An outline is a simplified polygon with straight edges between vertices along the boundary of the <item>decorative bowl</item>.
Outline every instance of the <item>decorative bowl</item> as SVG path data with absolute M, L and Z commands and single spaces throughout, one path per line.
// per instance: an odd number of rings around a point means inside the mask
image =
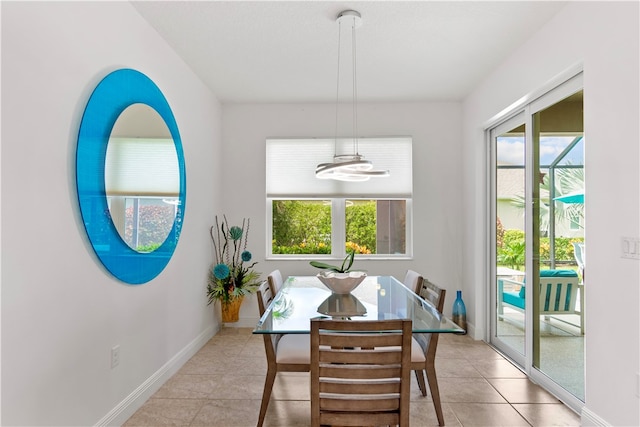
M 317 275 L 318 279 L 328 288 L 334 293 L 343 295 L 352 292 L 366 277 L 366 273 L 364 272 L 355 271 L 346 273 L 339 273 L 331 271 L 325 271 Z

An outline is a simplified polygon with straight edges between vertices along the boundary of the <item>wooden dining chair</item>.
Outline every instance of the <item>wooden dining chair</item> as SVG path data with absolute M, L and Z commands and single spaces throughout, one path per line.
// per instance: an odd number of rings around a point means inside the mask
M 435 367 L 435 359 L 439 333 L 432 334 L 426 333 L 414 333 L 412 341 L 412 355 L 411 368 L 414 370 L 420 390 L 423 396 L 427 395 L 424 373 L 425 371 L 431 394 L 439 425 L 443 426 L 444 422 Z M 434 284 L 427 279 L 423 279 L 418 294 L 423 299 L 437 309 L 441 314 L 444 306 L 446 290 L 439 287 Z
M 267 276 L 267 279 L 271 288 L 272 294 L 275 296 L 281 288 L 283 284 L 283 277 L 279 269 L 277 269 L 273 271 Z
M 417 272 L 409 269 L 406 274 L 403 283 L 406 287 L 418 295 L 422 286 L 423 276 Z
M 316 427 L 323 425 L 356 426 L 383 425 L 409 426 L 410 370 L 412 320 L 406 319 L 356 321 L 315 318 L 311 320 L 311 426 Z
M 264 344 L 267 361 L 267 371 L 257 426 L 262 427 L 270 399 L 275 378 L 278 372 L 310 372 L 310 344 L 309 335 L 303 334 L 263 334 Z M 257 291 L 258 304 L 260 316 L 263 315 L 274 297 L 274 295 L 269 284 L 268 279 L 262 282 Z

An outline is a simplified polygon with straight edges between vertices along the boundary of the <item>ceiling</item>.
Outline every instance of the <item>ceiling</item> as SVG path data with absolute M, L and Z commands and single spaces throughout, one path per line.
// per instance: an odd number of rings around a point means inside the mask
M 358 102 L 381 102 L 439 100 L 462 100 L 499 64 L 554 16 L 568 2 L 556 1 L 451 1 L 132 1 L 134 6 L 223 103 L 268 103 L 335 102 L 338 49 L 338 25 L 335 18 L 342 10 L 355 9 L 361 13 L 363 25 L 356 31 Z M 342 75 L 352 73 L 341 68 Z M 343 44 L 350 39 L 343 34 Z

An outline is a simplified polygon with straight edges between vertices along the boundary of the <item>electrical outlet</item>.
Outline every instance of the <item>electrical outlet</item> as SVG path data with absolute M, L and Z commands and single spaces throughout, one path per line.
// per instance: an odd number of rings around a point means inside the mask
M 120 347 L 121 346 L 117 345 L 111 349 L 111 369 L 115 368 L 119 365 L 120 361 Z

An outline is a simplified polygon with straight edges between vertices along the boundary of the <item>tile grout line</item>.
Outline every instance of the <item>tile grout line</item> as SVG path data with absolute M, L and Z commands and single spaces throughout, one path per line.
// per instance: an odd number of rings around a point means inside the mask
M 513 403 L 508 400 L 506 396 L 501 393 L 487 378 L 483 376 L 483 377 L 488 383 L 505 401 L 529 426 L 533 427 L 533 424 L 519 411 L 513 405 Z

